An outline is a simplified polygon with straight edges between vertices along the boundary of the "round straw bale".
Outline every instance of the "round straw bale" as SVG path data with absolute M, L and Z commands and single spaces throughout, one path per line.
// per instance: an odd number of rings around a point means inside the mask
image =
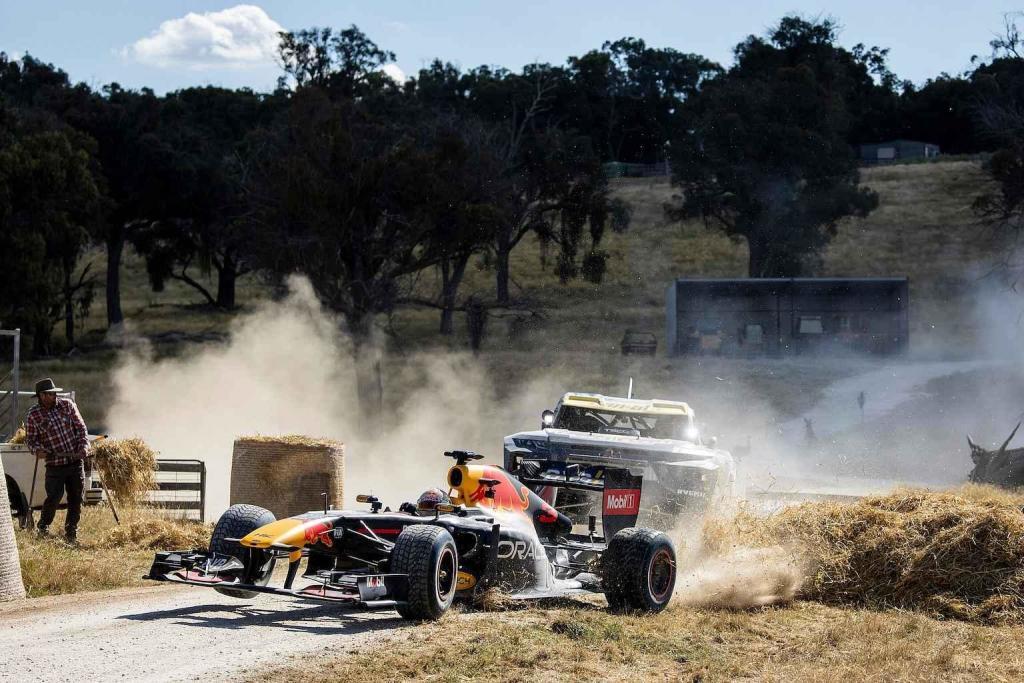
M 5 511 L 0 516 L 0 601 L 8 601 L 25 597 L 25 593 L 20 566 L 19 555 L 14 532 L 12 516 Z M 7 501 L 7 488 L 2 463 L 0 461 L 0 500 Z
M 322 494 L 327 492 L 327 504 L 340 509 L 343 499 L 344 463 L 344 447 L 342 443 L 332 440 L 293 435 L 278 436 L 245 436 L 237 438 L 234 444 L 231 477 L 230 504 L 245 503 L 261 506 L 274 513 L 278 519 L 311 510 L 322 509 L 325 503 Z

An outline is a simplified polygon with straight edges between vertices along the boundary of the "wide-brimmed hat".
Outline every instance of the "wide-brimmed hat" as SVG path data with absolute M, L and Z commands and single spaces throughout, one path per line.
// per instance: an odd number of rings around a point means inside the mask
M 50 378 L 45 378 L 36 382 L 35 387 L 35 393 L 38 395 L 42 393 L 57 393 L 63 391 L 63 389 L 55 386 L 54 381 Z

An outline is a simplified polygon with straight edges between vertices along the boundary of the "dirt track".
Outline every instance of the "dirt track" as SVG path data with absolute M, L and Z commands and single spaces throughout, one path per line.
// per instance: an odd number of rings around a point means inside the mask
M 33 599 L 0 606 L 0 681 L 153 681 L 218 680 L 240 677 L 247 671 L 296 656 L 312 657 L 349 652 L 404 624 L 395 612 L 344 611 L 333 605 L 262 596 L 251 601 L 239 601 L 206 589 L 160 587 Z

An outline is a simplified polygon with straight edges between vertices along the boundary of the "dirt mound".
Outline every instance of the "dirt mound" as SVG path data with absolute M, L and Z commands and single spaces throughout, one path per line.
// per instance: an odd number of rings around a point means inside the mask
M 197 522 L 162 520 L 153 519 L 136 521 L 112 528 L 99 540 L 98 545 L 105 548 L 124 548 L 188 550 L 206 548 L 209 542 L 211 532 L 208 526 Z
M 854 504 L 807 503 L 789 508 L 767 519 L 743 512 L 730 522 L 709 522 L 704 531 L 704 546 L 723 555 L 738 546 L 784 546 L 804 560 L 808 573 L 798 596 L 827 603 L 882 608 L 914 609 L 973 622 L 1024 624 L 1024 496 L 988 487 L 971 486 L 952 491 L 899 490 L 887 495 L 866 498 Z

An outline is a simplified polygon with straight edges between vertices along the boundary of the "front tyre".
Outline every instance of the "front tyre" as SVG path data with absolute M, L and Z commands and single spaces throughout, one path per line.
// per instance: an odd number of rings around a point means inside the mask
M 676 556 L 671 542 L 666 534 L 652 529 L 631 527 L 620 531 L 613 537 L 602 557 L 602 585 L 610 608 L 614 611 L 640 611 L 652 613 L 661 612 L 668 604 L 672 595 L 676 578 Z
M 390 559 L 390 571 L 408 576 L 408 595 L 405 603 L 399 603 L 398 611 L 403 618 L 415 620 L 437 620 L 451 605 L 455 596 L 459 563 L 456 545 L 450 533 L 442 527 L 420 524 L 406 526 L 397 538 Z
M 244 547 L 236 541 L 227 541 L 228 538 L 240 539 L 257 529 L 275 521 L 275 514 L 259 506 L 244 504 L 230 506 L 222 515 L 215 526 L 208 551 L 212 554 L 233 556 L 246 565 L 239 580 L 246 584 L 264 586 L 269 582 L 275 563 L 273 555 L 268 550 Z M 256 597 L 259 593 L 252 591 L 216 586 L 215 591 L 235 598 L 248 599 Z

